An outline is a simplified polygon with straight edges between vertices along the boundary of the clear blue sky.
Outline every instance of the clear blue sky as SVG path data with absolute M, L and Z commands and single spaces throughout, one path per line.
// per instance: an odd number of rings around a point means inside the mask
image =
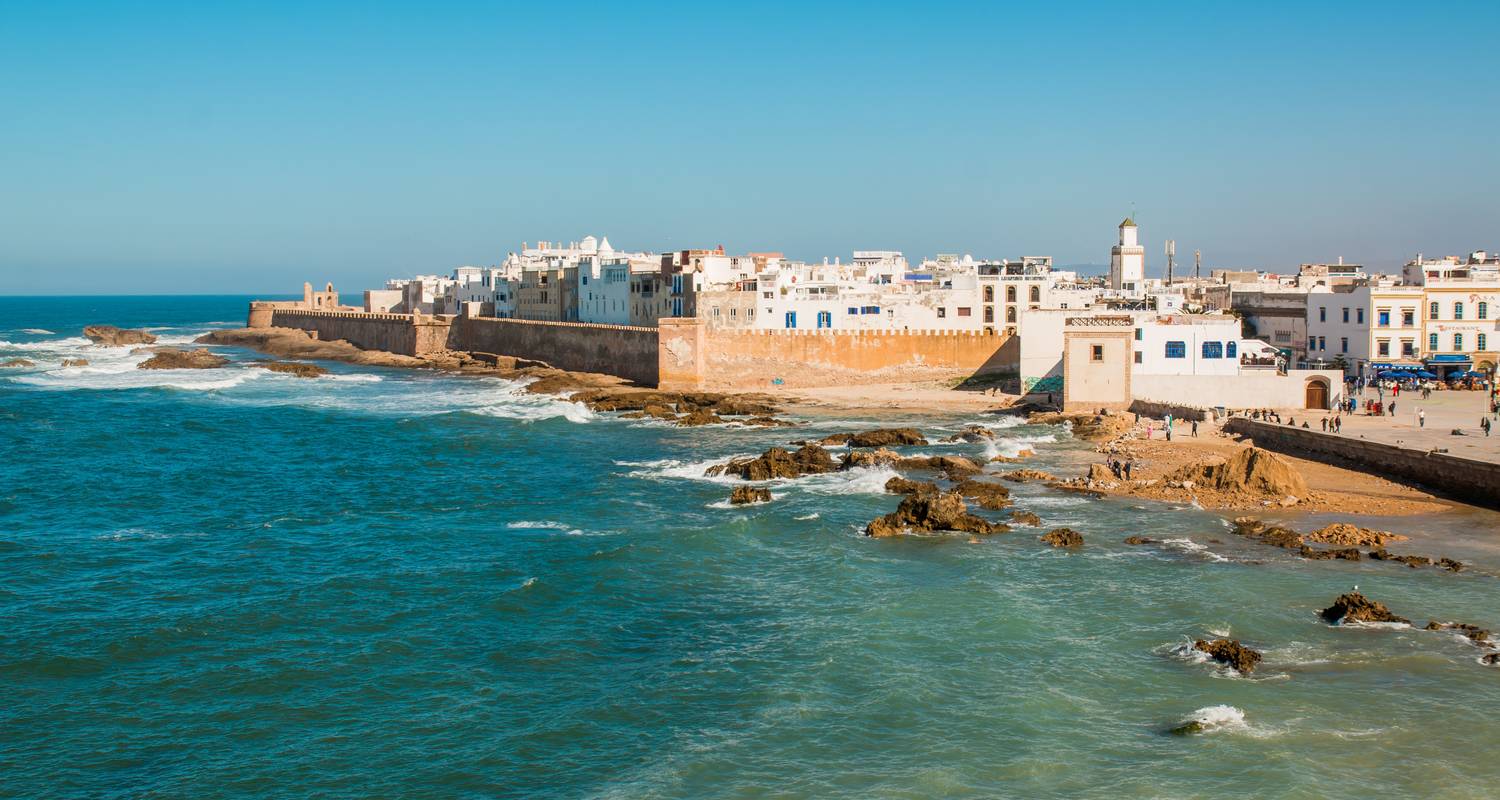
M 1161 270 L 1161 239 L 1175 237 L 1180 255 L 1202 248 L 1207 264 L 1279 267 L 1340 256 L 1387 268 L 1410 256 L 1500 246 L 1500 70 L 1492 60 L 1500 2 L 1091 4 L 691 3 L 92 3 L 0 2 L 0 292 L 287 292 L 308 279 L 354 290 L 397 276 L 495 262 L 521 242 L 607 234 L 618 248 L 662 249 L 723 244 L 732 251 L 777 249 L 808 260 L 870 247 L 997 257 L 1050 253 L 1061 263 L 1105 263 L 1119 218 L 1137 208 L 1152 275 Z

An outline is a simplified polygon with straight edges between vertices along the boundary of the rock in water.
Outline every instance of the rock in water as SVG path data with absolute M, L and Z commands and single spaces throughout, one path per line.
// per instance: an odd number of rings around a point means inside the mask
M 1459 632 L 1476 645 L 1484 646 L 1490 642 L 1491 632 L 1469 623 L 1439 622 L 1431 621 L 1423 629 L 1430 631 L 1450 630 Z
M 82 367 L 89 366 L 90 362 L 86 359 L 79 358 L 77 359 L 62 359 L 61 366 L 65 368 L 70 367 Z
M 851 450 L 845 454 L 842 463 L 844 468 L 867 467 L 873 467 L 893 464 L 901 460 L 901 455 L 891 450 L 883 447 L 872 450 Z
M 1166 478 L 1170 482 L 1191 482 L 1196 486 L 1206 486 L 1221 492 L 1240 493 L 1280 499 L 1290 495 L 1302 498 L 1309 497 L 1310 491 L 1305 480 L 1286 460 L 1275 454 L 1259 448 L 1251 447 L 1239 450 L 1223 464 L 1198 464 L 1182 468 Z
M 156 336 L 143 330 L 123 329 L 109 325 L 93 325 L 83 328 L 83 335 L 95 344 L 106 346 L 124 346 L 142 344 L 154 344 L 157 340 Z
M 912 428 L 893 428 L 889 429 L 878 429 L 850 434 L 836 434 L 826 437 L 819 443 L 823 445 L 835 445 L 846 444 L 851 448 L 900 446 L 909 445 L 925 445 L 929 443 L 920 432 Z
M 1041 537 L 1039 540 L 1056 548 L 1067 548 L 1083 546 L 1084 541 L 1082 535 L 1077 531 L 1067 528 L 1059 528 L 1049 532 Z
M 884 486 L 886 493 L 909 495 L 922 494 L 937 494 L 939 490 L 936 484 L 929 482 L 917 482 L 898 476 L 888 480 Z
M 981 534 L 1002 533 L 1009 529 L 1006 525 L 989 522 L 969 513 L 963 498 L 956 492 L 943 492 L 935 494 L 921 493 L 908 496 L 901 503 L 896 512 L 883 516 L 869 523 L 865 531 L 868 537 L 890 537 L 912 532 L 954 531 Z
M 1002 479 L 1018 483 L 1032 481 L 1052 482 L 1057 480 L 1056 476 L 1041 470 L 1027 468 L 1023 468 L 1006 473 L 1000 476 Z
M 699 409 L 691 412 L 678 419 L 677 424 L 681 426 L 699 426 L 713 424 L 722 424 L 726 421 L 714 413 L 707 410 Z
M 270 371 L 308 378 L 321 376 L 327 374 L 328 370 L 318 365 L 302 362 L 270 362 L 257 365 Z
M 1245 647 L 1236 640 L 1221 638 L 1210 641 L 1201 639 L 1194 642 L 1194 649 L 1206 653 L 1217 662 L 1225 664 L 1244 674 L 1248 674 L 1262 658 L 1262 654 L 1252 649 Z
M 765 488 L 742 486 L 734 489 L 731 494 L 729 502 L 734 505 L 740 505 L 769 502 L 773 499 L 770 490 Z
M 1020 510 L 1012 510 L 1010 516 L 1011 520 L 1018 524 L 1024 524 L 1035 527 L 1039 526 L 1043 523 L 1041 519 L 1035 512 Z
M 999 484 L 971 479 L 964 479 L 954 486 L 954 490 L 964 497 L 974 501 L 984 508 L 992 510 L 998 510 L 1003 509 L 1011 505 L 1009 489 Z
M 838 470 L 840 465 L 823 449 L 816 445 L 805 445 L 793 453 L 778 447 L 771 448 L 759 457 L 735 461 L 711 467 L 704 473 L 709 476 L 728 474 L 752 481 L 762 481 L 778 478 L 796 478 L 803 475 L 828 473 Z
M 1168 732 L 1172 735 L 1183 736 L 1201 734 L 1207 729 L 1203 722 L 1196 720 L 1191 720 L 1172 728 Z
M 943 472 L 950 480 L 960 480 L 982 472 L 982 467 L 970 458 L 959 456 L 929 456 L 904 458 L 897 462 L 896 467 L 904 469 L 927 469 Z
M 1351 592 L 1339 596 L 1331 606 L 1321 611 L 1320 616 L 1332 625 L 1350 621 L 1363 622 L 1384 622 L 1409 623 L 1410 620 L 1394 615 L 1384 604 L 1367 599 L 1360 592 Z
M 25 368 L 34 367 L 36 363 L 24 358 L 12 358 L 0 363 L 0 367 L 9 368 Z
M 941 440 L 950 443 L 964 442 L 975 443 L 991 440 L 995 438 L 994 432 L 987 428 L 976 425 L 968 425 L 959 433 Z
M 1127 545 L 1142 545 L 1155 543 L 1156 540 L 1144 536 L 1136 535 L 1132 535 L 1123 540 L 1123 543 Z
M 1383 547 L 1387 542 L 1405 540 L 1409 537 L 1389 532 L 1363 528 L 1347 523 L 1334 523 L 1304 535 L 1305 541 L 1350 547 Z
M 152 357 L 136 366 L 140 369 L 207 369 L 219 367 L 228 363 L 228 359 L 218 356 L 203 348 L 191 351 L 172 348 L 163 348 L 155 353 Z

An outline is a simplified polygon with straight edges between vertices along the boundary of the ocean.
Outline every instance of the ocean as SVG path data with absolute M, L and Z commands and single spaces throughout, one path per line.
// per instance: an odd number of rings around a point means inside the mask
M 217 347 L 233 363 L 206 371 L 136 371 L 141 355 L 90 346 L 79 331 L 92 322 L 153 329 L 168 345 L 243 322 L 247 297 L 0 298 L 0 361 L 25 357 L 37 366 L 0 370 L 0 791 L 6 797 L 195 798 L 302 797 L 734 798 L 1129 797 L 1496 797 L 1500 670 L 1477 663 L 1482 651 L 1452 633 L 1419 630 L 1429 618 L 1500 627 L 1500 515 L 1475 510 L 1363 522 L 1414 536 L 1405 551 L 1457 556 L 1472 566 L 1461 574 L 1382 563 L 1312 562 L 1234 537 L 1223 517 L 1191 507 L 1077 497 L 1030 483 L 1012 486 L 1018 507 L 1041 514 L 1045 526 L 978 540 L 959 535 L 868 540 L 860 528 L 899 503 L 881 490 L 890 470 L 861 470 L 773 483 L 773 503 L 735 508 L 725 502 L 734 481 L 703 477 L 705 466 L 805 437 L 899 423 L 919 426 L 935 444 L 907 452 L 989 454 L 1036 448 L 1026 466 L 1076 475 L 1095 454 L 1063 429 L 971 415 L 802 418 L 794 429 L 678 428 L 590 411 L 503 380 L 329 364 L 330 376 L 307 380 L 255 368 L 256 352 Z M 1316 612 L 1356 584 L 1417 626 L 1326 626 Z M 1246 678 L 1191 656 L 1190 641 L 1224 634 L 1265 652 L 1265 662 Z M 972 422 L 996 427 L 997 445 L 935 443 Z M 1062 525 L 1083 532 L 1085 547 L 1069 552 L 1040 545 L 1036 535 Z M 1182 738 L 1165 732 L 1188 718 L 1205 721 L 1207 733 Z M 1160 545 L 1124 546 L 1131 533 L 1164 540 Z M 1297 520 L 1303 529 L 1346 516 Z

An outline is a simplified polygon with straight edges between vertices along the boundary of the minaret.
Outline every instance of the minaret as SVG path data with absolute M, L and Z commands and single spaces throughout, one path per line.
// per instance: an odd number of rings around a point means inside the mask
M 1118 244 L 1111 249 L 1110 284 L 1112 289 L 1129 293 L 1138 292 L 1142 289 L 1144 279 L 1144 248 L 1138 244 L 1137 227 L 1131 218 L 1127 217 L 1119 226 Z

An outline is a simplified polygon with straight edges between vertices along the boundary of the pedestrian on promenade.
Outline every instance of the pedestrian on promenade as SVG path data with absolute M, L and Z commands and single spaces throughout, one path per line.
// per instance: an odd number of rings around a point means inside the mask
M 1389 405 L 1388 410 L 1388 415 L 1393 417 L 1396 413 L 1396 402 L 1393 395 L 1393 399 Z
M 1127 481 L 1131 479 L 1133 464 L 1133 460 L 1127 460 L 1124 465 L 1123 469 L 1125 478 Z
M 1487 417 L 1482 417 L 1480 425 L 1486 437 L 1489 437 L 1491 433 L 1491 420 Z
M 1425 427 L 1425 410 L 1419 410 L 1418 415 L 1419 428 Z
M 1335 429 L 1335 433 L 1341 433 L 1341 418 L 1336 418 L 1334 421 Z
M 1198 435 L 1198 420 L 1193 420 L 1191 424 L 1191 434 L 1195 439 Z
M 1325 416 L 1321 421 L 1321 426 L 1323 431 L 1327 433 L 1329 426 L 1329 419 Z

